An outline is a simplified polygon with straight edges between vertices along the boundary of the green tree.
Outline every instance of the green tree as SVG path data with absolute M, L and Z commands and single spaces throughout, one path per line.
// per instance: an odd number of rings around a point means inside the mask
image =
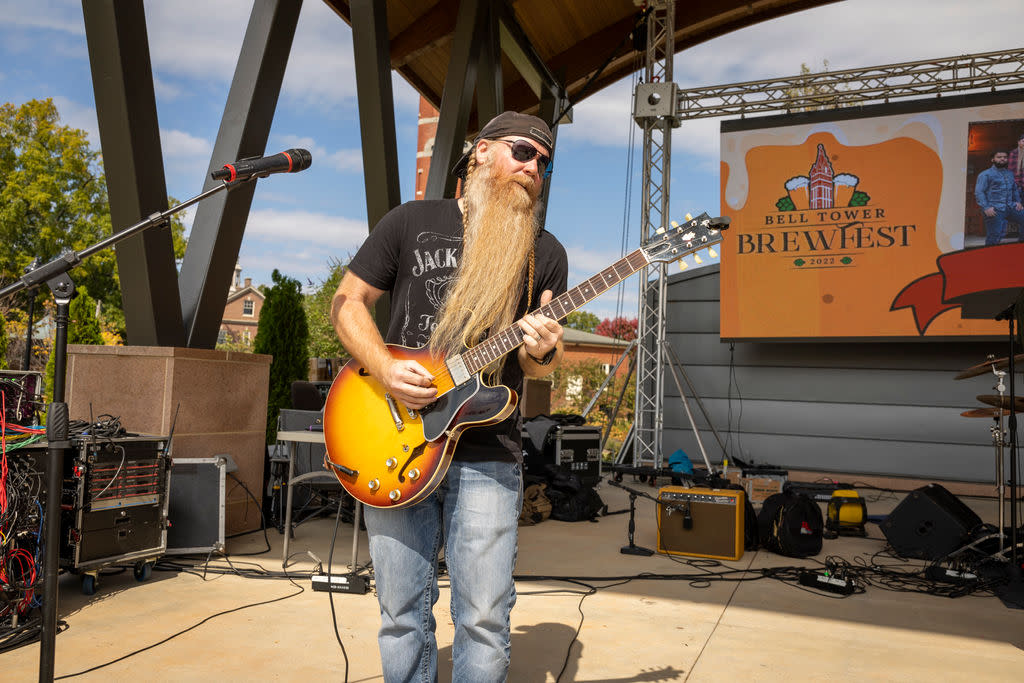
M 349 358 L 348 354 L 341 344 L 333 327 L 330 316 L 332 299 L 347 268 L 340 260 L 333 259 L 328 263 L 329 269 L 328 276 L 321 282 L 315 291 L 304 296 L 303 302 L 309 327 L 309 339 L 308 358 Z
M 0 253 L 0 282 L 7 283 L 21 276 L 26 266 L 36 257 L 45 263 L 68 249 L 79 250 L 109 235 L 111 230 L 106 188 L 97 153 L 90 149 L 85 132 L 60 124 L 58 112 L 51 99 L 29 101 L 19 106 L 7 103 L 0 106 L 0 242 L 5 246 Z M 95 292 L 115 293 L 120 307 L 119 294 L 114 281 L 115 261 L 113 252 L 108 250 L 86 259 L 72 274 L 77 284 Z M 48 297 L 48 289 L 40 286 L 38 296 L 39 304 Z
M 51 99 L 29 101 L 19 105 L 8 103 L 0 105 L 0 245 L 0 286 L 20 277 L 35 257 L 45 264 L 67 250 L 79 251 L 109 236 L 112 232 L 106 185 L 99 154 L 91 149 L 85 132 L 60 123 L 59 113 Z M 124 320 L 114 250 L 108 249 L 91 256 L 70 272 L 76 283 L 99 296 L 104 327 L 123 336 Z M 184 253 L 184 224 L 176 216 L 171 222 L 175 253 L 178 258 Z M 6 315 L 12 306 L 27 307 L 27 299 L 19 297 L 16 303 L 9 299 L 0 302 L 0 314 Z M 37 311 L 49 296 L 48 288 L 40 287 L 37 294 Z
M 8 334 L 6 328 L 5 318 L 0 315 L 0 369 L 7 369 L 8 365 L 7 364 L 6 358 L 8 343 Z
M 266 297 L 262 307 L 253 349 L 254 353 L 272 355 L 269 388 L 267 420 L 267 444 L 276 441 L 276 422 L 280 409 L 291 405 L 290 388 L 293 381 L 303 379 L 307 376 L 308 358 L 306 354 L 308 343 L 309 333 L 299 281 L 283 275 L 276 268 L 272 274 L 273 285 L 266 292 Z
M 601 321 L 597 315 L 581 310 L 568 313 L 565 326 L 578 330 L 586 332 L 593 333 Z

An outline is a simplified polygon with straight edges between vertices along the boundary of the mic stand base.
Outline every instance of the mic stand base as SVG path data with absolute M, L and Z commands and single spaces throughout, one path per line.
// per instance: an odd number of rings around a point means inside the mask
M 625 546 L 620 549 L 620 553 L 629 555 L 644 556 L 650 556 L 654 554 L 654 551 L 650 549 L 634 545 Z

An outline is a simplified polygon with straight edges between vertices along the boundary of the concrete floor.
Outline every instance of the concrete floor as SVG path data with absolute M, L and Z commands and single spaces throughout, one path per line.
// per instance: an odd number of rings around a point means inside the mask
M 1020 681 L 1024 670 L 1024 610 L 1007 609 L 996 597 L 947 598 L 869 588 L 865 594 L 840 599 L 770 580 L 699 585 L 686 580 L 660 581 L 639 579 L 581 598 L 582 587 L 555 581 L 520 581 L 513 621 L 511 681 L 537 683 L 559 680 L 592 682 L 756 680 L 873 681 Z M 311 591 L 309 579 L 300 577 L 315 564 L 302 552 L 308 549 L 326 562 L 334 521 L 321 517 L 298 526 L 291 550 L 302 558 L 289 568 L 295 580 L 260 580 L 230 575 L 155 572 L 150 580 L 136 583 L 130 571 L 101 577 L 96 595 L 82 596 L 78 576 L 66 575 L 61 578 L 60 615 L 69 627 L 57 637 L 55 676 L 73 675 L 79 681 L 223 681 L 344 679 L 345 661 L 332 627 L 330 594 Z M 628 515 L 606 516 L 595 523 L 547 521 L 521 530 L 517 575 L 610 576 L 704 572 L 703 563 L 671 556 L 624 556 Z M 373 592 L 364 595 L 332 594 L 337 625 L 348 659 L 348 681 L 382 681 L 376 641 L 377 607 Z M 270 531 L 271 552 L 264 552 L 263 535 L 257 533 L 230 540 L 228 549 L 233 566 L 281 570 L 281 535 Z M 868 558 L 885 546 L 878 527 L 869 524 L 869 537 L 828 540 L 820 557 Z M 3 681 L 37 680 L 39 644 L 0 655 Z M 452 630 L 446 588 L 436 608 L 442 680 L 449 679 Z M 638 499 L 636 544 L 650 548 L 657 546 L 654 502 Z M 759 551 L 722 565 L 742 569 L 815 564 Z M 351 556 L 351 525 L 342 524 L 334 556 L 335 567 L 347 565 Z M 611 511 L 628 507 L 628 495 L 605 484 L 598 490 Z M 869 502 L 869 514 L 885 514 L 903 498 L 900 493 Z M 963 499 L 988 522 L 997 514 L 992 499 Z M 360 563 L 367 560 L 365 534 L 360 543 Z M 579 639 L 568 649 L 581 618 L 584 614 Z M 658 489 L 632 482 L 633 486 L 656 495 Z M 124 657 L 93 672 L 77 674 Z

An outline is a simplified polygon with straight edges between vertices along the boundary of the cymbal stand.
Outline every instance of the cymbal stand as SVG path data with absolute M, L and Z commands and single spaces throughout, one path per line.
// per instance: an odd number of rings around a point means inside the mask
M 1006 387 L 1003 380 L 1006 374 L 1003 370 L 997 370 L 993 364 L 992 371 L 997 379 L 996 390 L 1000 397 L 1000 406 L 996 422 L 990 429 L 992 436 L 995 453 L 995 463 L 999 510 L 998 517 L 999 555 L 1003 554 L 1005 543 L 1005 493 L 1004 448 L 1006 444 L 1004 426 L 1004 410 L 1001 406 L 1004 404 Z

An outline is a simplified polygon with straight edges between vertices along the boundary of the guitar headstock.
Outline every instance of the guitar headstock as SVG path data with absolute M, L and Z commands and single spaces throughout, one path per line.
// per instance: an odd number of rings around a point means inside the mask
M 717 258 L 717 252 L 712 247 L 722 241 L 722 231 L 728 228 L 731 221 L 729 217 L 711 217 L 705 212 L 694 218 L 687 216 L 686 223 L 678 224 L 673 220 L 671 229 L 659 233 L 658 237 L 641 248 L 649 262 L 669 262 L 682 259 L 703 249 L 708 249 L 710 258 Z M 696 263 L 701 263 L 700 256 L 695 256 Z M 681 261 L 681 268 L 686 268 L 685 261 Z

